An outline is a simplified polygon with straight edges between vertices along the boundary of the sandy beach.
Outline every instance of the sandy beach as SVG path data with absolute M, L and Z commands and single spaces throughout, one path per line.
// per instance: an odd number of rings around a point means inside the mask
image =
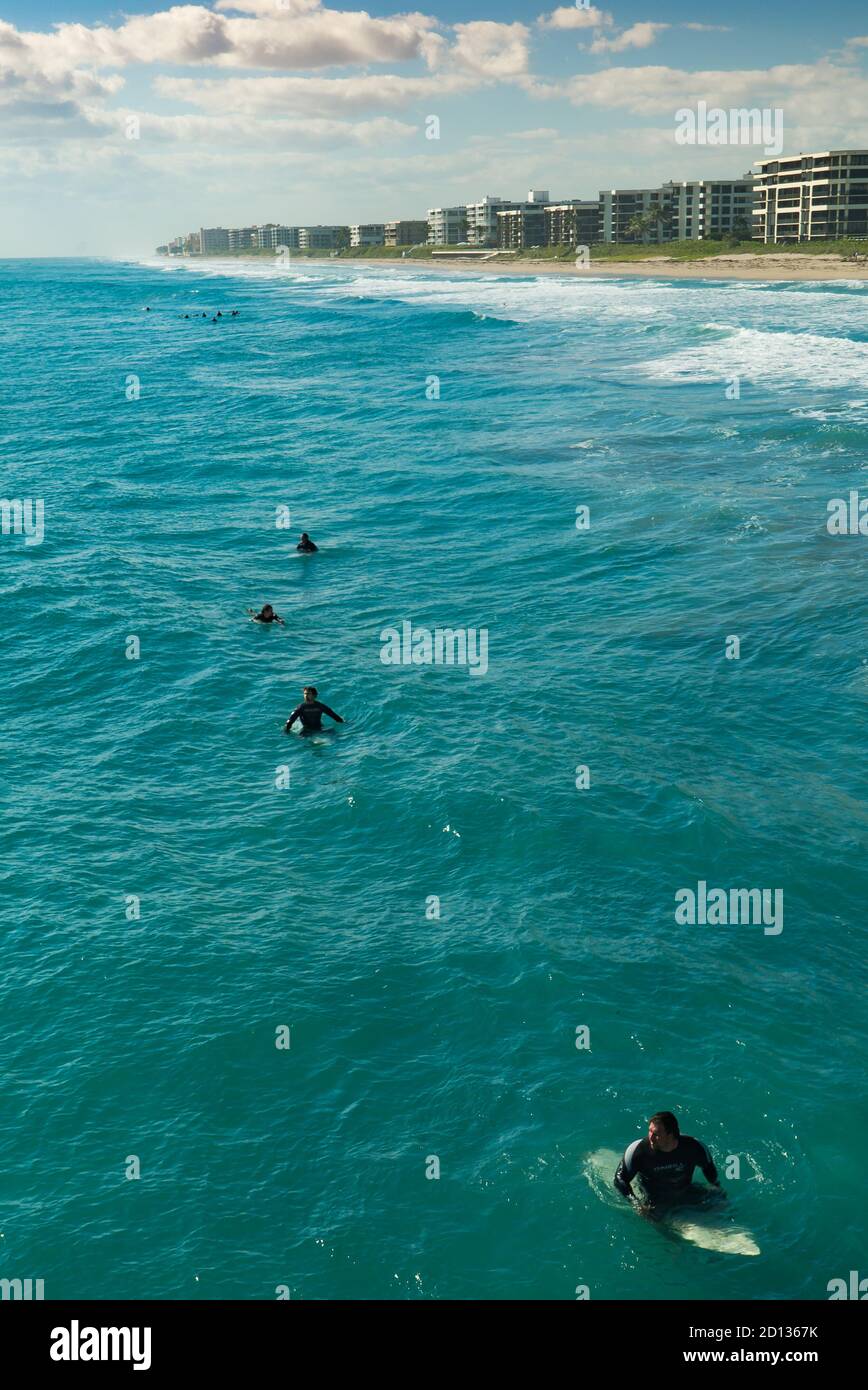
M 548 274 L 594 276 L 627 276 L 692 280 L 713 279 L 802 282 L 846 280 L 868 280 L 868 260 L 859 263 L 849 262 L 836 255 L 794 253 L 783 253 L 718 255 L 691 262 L 663 255 L 622 261 L 602 260 L 595 262 L 592 254 L 589 268 L 578 269 L 573 262 L 553 262 L 548 259 L 511 260 L 498 257 L 485 260 L 473 260 L 461 256 L 418 259 L 411 261 L 385 257 L 342 258 L 339 263 L 405 268 L 411 263 L 430 271 L 441 267 L 452 273 L 457 270 L 481 274 L 536 276 Z M 323 264 L 333 264 L 335 260 L 327 258 L 305 258 Z

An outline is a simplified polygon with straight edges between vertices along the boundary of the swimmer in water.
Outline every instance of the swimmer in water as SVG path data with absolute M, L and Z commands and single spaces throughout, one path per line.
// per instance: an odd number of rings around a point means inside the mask
M 315 552 L 319 549 L 314 542 L 310 539 L 308 533 L 302 533 L 300 540 L 296 547 L 297 551 L 305 553 L 311 553 Z
M 289 733 L 293 724 L 297 719 L 301 721 L 302 731 L 307 732 L 318 731 L 322 729 L 322 715 L 326 714 L 338 723 L 344 723 L 343 719 L 331 709 L 317 700 L 317 689 L 313 687 L 305 687 L 303 691 L 304 701 L 291 714 L 284 728 L 284 732 Z
M 259 613 L 255 613 L 250 607 L 246 611 L 250 614 L 253 621 L 269 624 L 275 622 L 285 626 L 285 622 L 280 616 L 275 613 L 271 604 L 265 604 Z

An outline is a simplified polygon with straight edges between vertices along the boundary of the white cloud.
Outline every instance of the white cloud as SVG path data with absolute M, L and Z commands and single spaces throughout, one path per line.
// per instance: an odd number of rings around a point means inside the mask
M 203 79 L 160 76 L 155 79 L 154 89 L 160 96 L 196 106 L 205 111 L 221 114 L 228 110 L 243 115 L 294 113 L 313 115 L 333 113 L 344 115 L 373 110 L 397 110 L 432 97 L 478 89 L 478 79 L 471 74 L 446 73 L 435 76 L 407 77 L 392 74 L 364 75 L 343 78 L 276 76 Z
M 473 21 L 454 25 L 457 41 L 449 51 L 449 60 L 455 66 L 485 78 L 506 79 L 522 75 L 527 71 L 529 29 L 522 23 L 505 24 L 486 21 Z
M 636 23 L 612 39 L 600 35 L 590 46 L 590 53 L 621 52 L 630 49 L 640 49 L 648 47 L 655 42 L 659 33 L 672 27 L 667 23 L 662 23 L 645 21 Z
M 563 83 L 537 89 L 534 94 L 542 97 L 567 96 L 575 105 L 625 110 L 646 117 L 663 114 L 674 119 L 675 110 L 704 100 L 711 107 L 780 107 L 784 112 L 786 148 L 792 148 L 795 124 L 808 129 L 814 124 L 814 134 L 808 143 L 811 148 L 822 149 L 833 132 L 852 128 L 855 123 L 868 121 L 868 85 L 857 70 L 824 59 L 814 65 L 780 65 L 768 69 L 687 71 L 664 66 L 614 67 L 600 72 L 576 76 Z
M 340 151 L 349 146 L 379 147 L 386 143 L 420 137 L 419 126 L 400 122 L 388 117 L 380 117 L 369 121 L 351 122 L 321 118 L 264 120 L 251 117 L 240 117 L 234 113 L 222 116 L 202 115 L 148 115 L 141 118 L 140 148 L 148 148 L 152 140 L 217 148 L 256 149 L 270 148 L 272 152 L 287 152 L 292 149 L 304 151 L 312 146 Z
M 582 8 L 575 6 L 562 6 L 547 15 L 540 15 L 536 22 L 538 27 L 543 29 L 564 30 L 605 27 L 613 24 L 612 15 L 593 6 Z
M 407 61 L 424 55 L 426 41 L 438 21 L 418 13 L 380 19 L 361 11 L 343 12 L 312 8 L 302 13 L 269 9 L 268 13 L 251 18 L 236 18 L 196 5 L 179 5 L 153 14 L 130 17 L 117 27 L 62 23 L 50 34 L 22 33 L 17 37 L 44 71 L 78 68 L 120 68 L 135 64 L 210 65 L 221 67 L 282 68 L 291 69 Z

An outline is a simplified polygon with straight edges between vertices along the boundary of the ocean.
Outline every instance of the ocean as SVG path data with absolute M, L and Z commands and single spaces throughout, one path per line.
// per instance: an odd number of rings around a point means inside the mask
M 34 521 L 25 535 L 10 504 L 0 540 L 3 745 L 0 1175 L 0 1278 L 42 1278 L 53 1299 L 576 1299 L 826 1299 L 828 1281 L 865 1269 L 866 845 L 866 536 L 829 534 L 828 502 L 868 488 L 868 290 L 862 285 L 486 276 L 417 266 L 63 261 L 0 262 L 0 428 L 3 496 Z M 722 1219 L 753 1232 L 759 1258 L 705 1251 L 638 1219 L 591 1170 L 589 1154 L 630 1144 L 662 1108 L 711 1149 L 729 1198 Z M 680 892 L 780 891 L 781 920 L 677 920 Z M 282 732 L 307 683 L 347 722 L 317 738 Z M 245 610 L 270 601 L 286 627 L 251 624 Z M 312 557 L 294 550 L 303 530 L 321 547 Z

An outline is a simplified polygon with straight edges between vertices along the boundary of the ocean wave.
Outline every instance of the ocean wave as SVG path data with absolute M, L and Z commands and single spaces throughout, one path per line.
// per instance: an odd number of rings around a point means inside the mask
M 843 337 L 828 337 L 810 333 L 773 332 L 721 324 L 706 324 L 707 328 L 730 333 L 712 345 L 687 349 L 642 364 L 645 374 L 654 380 L 698 383 L 717 382 L 736 375 L 750 381 L 777 386 L 808 385 L 836 389 L 868 386 L 868 345 Z

